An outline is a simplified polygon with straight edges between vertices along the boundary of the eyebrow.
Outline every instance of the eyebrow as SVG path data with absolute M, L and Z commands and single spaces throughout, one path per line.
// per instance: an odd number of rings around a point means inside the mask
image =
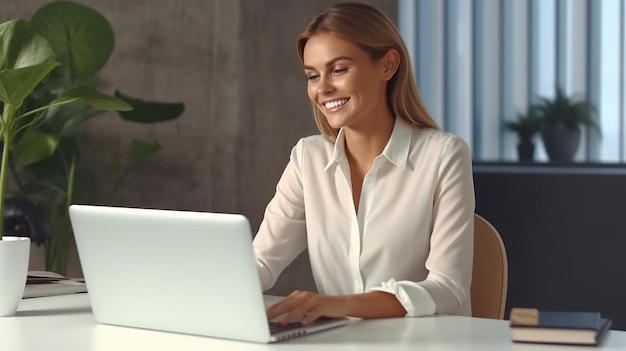
M 353 61 L 355 60 L 350 57 L 346 56 L 340 56 L 333 59 L 326 63 L 325 67 L 329 67 L 333 65 L 338 61 L 341 60 L 346 60 Z M 315 68 L 311 66 L 309 66 L 303 65 L 304 69 L 313 70 L 315 70 Z

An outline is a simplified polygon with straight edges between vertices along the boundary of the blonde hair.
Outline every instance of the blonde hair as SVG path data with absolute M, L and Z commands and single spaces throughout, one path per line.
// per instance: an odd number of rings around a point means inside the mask
M 401 56 L 398 69 L 387 85 L 386 95 L 389 107 L 393 114 L 414 128 L 420 129 L 427 128 L 439 129 L 437 125 L 428 113 L 420 98 L 413 76 L 407 49 L 397 29 L 393 23 L 384 13 L 366 4 L 354 3 L 341 3 L 332 6 L 313 18 L 297 38 L 297 51 L 300 62 L 304 64 L 303 57 L 305 45 L 310 38 L 319 33 L 331 33 L 356 44 L 369 54 L 373 61 L 379 60 L 391 49 L 397 50 Z M 331 127 L 320 110 L 313 103 L 314 117 L 319 130 L 325 137 L 334 142 L 339 131 Z

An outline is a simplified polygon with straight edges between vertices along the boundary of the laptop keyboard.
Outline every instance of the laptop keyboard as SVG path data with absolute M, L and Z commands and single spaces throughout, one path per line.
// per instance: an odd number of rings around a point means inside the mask
M 293 322 L 282 325 L 284 324 L 277 322 L 269 321 L 270 333 L 275 333 L 293 329 L 298 328 L 303 326 L 300 322 Z

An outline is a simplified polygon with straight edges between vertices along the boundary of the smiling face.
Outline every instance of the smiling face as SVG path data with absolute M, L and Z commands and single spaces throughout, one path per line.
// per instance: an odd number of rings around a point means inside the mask
M 309 98 L 324 115 L 331 126 L 336 129 L 344 127 L 356 130 L 370 130 L 375 129 L 380 121 L 386 118 L 393 118 L 386 99 L 386 84 L 395 72 L 395 66 L 391 73 L 385 57 L 375 62 L 365 51 L 358 46 L 331 33 L 321 33 L 313 36 L 308 40 L 304 48 L 303 57 L 304 68 L 308 81 L 307 89 Z

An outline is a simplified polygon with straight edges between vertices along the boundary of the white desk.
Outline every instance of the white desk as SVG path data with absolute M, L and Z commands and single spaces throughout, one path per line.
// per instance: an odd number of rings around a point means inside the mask
M 226 350 L 230 351 L 245 350 L 321 350 L 325 351 L 340 350 L 366 351 L 371 350 L 435 350 L 439 351 L 454 350 L 521 350 L 535 351 L 540 350 L 552 351 L 569 350 L 626 350 L 626 332 L 610 331 L 600 348 L 590 347 L 568 347 L 548 345 L 515 344 L 511 342 L 508 321 L 449 316 L 440 316 L 421 318 L 401 318 L 374 320 L 356 320 L 347 326 L 275 344 L 258 344 L 217 339 L 195 336 L 97 324 L 92 316 L 87 294 L 72 295 L 27 299 L 22 301 L 16 316 L 0 318 L 0 349 L 10 351 L 48 351 L 53 350 L 74 351 L 175 350 Z

